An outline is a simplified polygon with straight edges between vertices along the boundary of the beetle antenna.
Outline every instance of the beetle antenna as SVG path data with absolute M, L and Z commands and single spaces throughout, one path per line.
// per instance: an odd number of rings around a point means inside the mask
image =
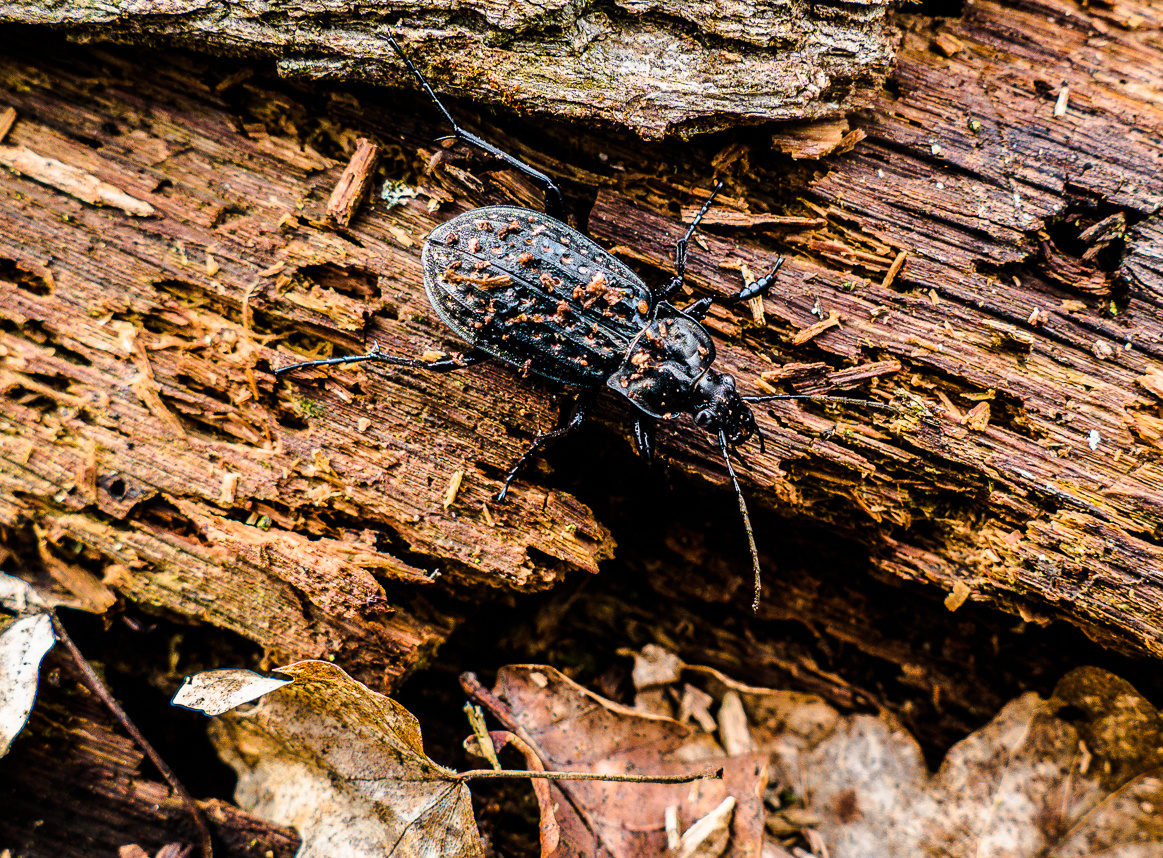
M 724 430 L 720 429 L 718 433 L 720 448 L 730 477 L 737 495 L 739 509 L 742 516 L 750 551 L 753 566 L 754 582 L 754 594 L 752 607 L 757 613 L 760 603 L 761 587 L 759 558 L 748 511 L 739 482 L 731 463 L 728 444 Z
M 452 129 L 452 136 L 481 150 L 509 165 L 539 184 L 545 189 L 546 199 L 546 213 L 551 217 L 559 220 L 563 219 L 563 209 L 562 194 L 556 183 L 547 175 L 464 129 L 459 125 L 434 91 L 390 32 L 383 32 L 384 37 L 443 116 Z
M 739 397 L 746 402 L 762 402 L 774 400 L 810 400 L 870 406 L 870 407 L 895 413 L 900 411 L 894 405 L 868 400 L 827 395 L 806 395 L 776 394 L 774 395 L 746 396 Z

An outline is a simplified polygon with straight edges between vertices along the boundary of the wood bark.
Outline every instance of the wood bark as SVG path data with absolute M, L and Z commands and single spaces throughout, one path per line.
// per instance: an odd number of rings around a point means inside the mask
M 891 66 L 896 32 L 887 22 L 894 4 L 888 0 L 825 2 L 753 0 L 729 4 L 692 0 L 624 0 L 611 4 L 557 0 L 546 2 L 475 0 L 471 2 L 327 2 L 312 4 L 205 3 L 200 0 L 139 0 L 127 8 L 86 0 L 51 5 L 35 0 L 0 1 L 0 21 L 59 26 L 82 37 L 156 43 L 160 41 L 233 54 L 274 57 L 282 74 L 302 78 L 396 84 L 409 78 L 383 35 L 389 28 L 439 89 L 484 102 L 629 127 L 646 137 L 697 133 L 771 120 L 838 118 L 865 102 L 880 88 Z
M 477 602 L 553 586 L 631 548 L 662 596 L 682 592 L 746 615 L 749 581 L 740 528 L 736 554 L 713 553 L 698 542 L 706 508 L 733 506 L 716 446 L 686 423 L 663 432 L 658 449 L 686 496 L 639 507 L 632 522 L 602 520 L 539 461 L 520 476 L 504 506 L 490 501 L 508 464 L 555 418 L 558 390 L 498 364 L 446 375 L 358 368 L 275 380 L 271 370 L 306 356 L 382 350 L 413 356 L 460 351 L 425 299 L 418 256 L 427 231 L 458 212 L 495 202 L 540 206 L 540 191 L 483 157 L 431 142 L 446 132 L 423 97 L 271 81 L 253 67 L 104 47 L 71 47 L 27 30 L 0 62 L 0 105 L 15 108 L 0 184 L 0 523 L 6 548 L 93 608 L 126 600 L 186 621 L 211 624 L 259 643 L 271 664 L 307 657 L 336 659 L 361 678 L 387 690 L 426 661 Z M 820 160 L 788 158 L 819 143 L 819 128 L 743 131 L 679 147 L 548 123 L 535 130 L 508 114 L 485 121 L 460 104 L 474 131 L 563 180 L 577 224 L 661 284 L 688 212 L 720 175 L 729 182 L 691 256 L 688 298 L 737 292 L 743 267 L 758 276 L 780 252 L 789 258 L 757 321 L 743 308 L 714 309 L 707 324 L 720 339 L 719 365 L 746 389 L 844 393 L 896 404 L 897 413 L 784 401 L 758 410 L 768 449 L 739 472 L 755 516 L 768 587 L 758 620 L 802 618 L 824 636 L 925 674 L 932 687 L 974 706 L 972 683 L 873 631 L 876 600 L 821 594 L 815 581 L 781 576 L 783 543 L 801 527 L 864 546 L 875 575 L 945 594 L 950 610 L 970 601 L 1012 612 L 1029 622 L 1069 621 L 1106 646 L 1141 657 L 1163 655 L 1163 177 L 1163 38 L 1155 5 L 970 2 L 959 18 L 900 17 L 901 46 L 891 84 L 849 120 L 848 149 Z M 379 176 L 418 194 L 391 208 L 376 194 L 344 230 L 325 217 L 328 200 L 360 136 L 380 146 Z M 628 445 L 624 409 L 610 396 L 600 405 L 589 444 Z M 867 699 L 821 671 L 808 677 L 854 705 Z M 618 475 L 582 480 L 596 498 Z M 757 660 L 794 671 L 769 653 Z

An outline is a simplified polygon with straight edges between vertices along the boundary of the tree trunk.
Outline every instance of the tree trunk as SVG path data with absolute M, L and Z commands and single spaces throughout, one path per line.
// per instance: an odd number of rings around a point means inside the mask
M 504 505 L 491 501 L 508 466 L 556 418 L 558 390 L 495 362 L 450 374 L 354 367 L 275 378 L 272 370 L 308 356 L 382 351 L 415 357 L 463 350 L 429 305 L 422 287 L 420 249 L 430 229 L 461 211 L 499 202 L 541 207 L 540 190 L 471 150 L 433 143 L 448 130 L 421 94 L 285 84 L 248 65 L 62 43 L 26 28 L 0 66 L 3 105 L 16 109 L 0 174 L 0 523 L 11 562 L 100 610 L 120 597 L 170 617 L 230 630 L 262 646 L 268 664 L 328 657 L 381 689 L 423 664 L 477 604 L 556 585 L 572 572 L 595 574 L 611 556 L 637 567 L 694 622 L 709 622 L 693 604 L 722 603 L 736 620 L 749 614 L 750 570 L 718 447 L 691 423 L 677 422 L 659 438 L 669 477 L 630 461 L 626 408 L 606 396 L 590 434 L 522 471 Z M 849 121 L 855 133 L 820 126 L 743 130 L 692 143 L 648 143 L 584 125 L 474 117 L 468 104 L 451 105 L 474 132 L 563 181 L 577 225 L 660 285 L 688 217 L 720 175 L 728 181 L 691 252 L 686 299 L 739 291 L 742 265 L 759 277 L 780 252 L 789 256 L 757 319 L 739 307 L 711 311 L 719 362 L 747 392 L 833 393 L 895 403 L 895 412 L 790 400 L 757 408 L 767 453 L 750 447 L 739 473 L 754 516 L 767 587 L 758 619 L 803 619 L 819 634 L 928 675 L 925 683 L 972 709 L 981 690 L 932 656 L 896 644 L 908 631 L 873 631 L 895 606 L 889 598 L 825 592 L 813 574 L 787 575 L 790 543 L 828 554 L 837 538 L 862 546 L 876 576 L 946 593 L 949 610 L 977 601 L 1040 623 L 1064 618 L 1104 645 L 1139 657 L 1163 655 L 1163 215 L 1163 47 L 1157 6 L 969 2 L 959 18 L 899 17 L 903 35 L 892 81 Z M 380 145 L 379 179 L 404 181 L 402 205 L 389 206 L 378 190 L 343 229 L 327 218 L 328 198 L 360 136 Z M 655 132 L 684 125 L 698 111 L 650 121 Z M 834 156 L 803 160 L 821 134 Z M 812 674 L 842 697 L 843 681 Z

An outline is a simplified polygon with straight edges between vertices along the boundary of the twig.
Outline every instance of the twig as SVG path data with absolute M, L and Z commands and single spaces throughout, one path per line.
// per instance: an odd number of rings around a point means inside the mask
M 92 667 L 77 647 L 54 612 L 50 612 L 50 617 L 58 639 L 69 653 L 80 671 L 85 684 L 105 705 L 161 774 L 189 811 L 195 822 L 201 841 L 202 858 L 213 858 L 212 835 L 202 811 L 174 773 L 150 744 L 116 701 Z
M 587 781 L 596 781 L 670 784 L 691 782 L 704 779 L 719 779 L 723 778 L 724 768 L 694 774 L 672 775 L 667 776 L 603 774 L 594 773 L 522 770 L 496 770 L 488 769 L 474 770 L 458 773 L 458 777 L 463 780 L 507 778 L 518 778 Z
M 719 769 L 692 775 L 656 776 L 609 775 L 585 773 L 541 771 L 495 770 L 475 770 L 459 774 L 462 779 L 477 779 L 502 777 L 539 778 L 558 780 L 594 780 L 645 783 L 685 783 L 703 779 L 722 778 L 724 769 Z M 511 732 L 520 738 L 538 757 L 545 759 L 546 755 L 527 732 L 517 721 L 509 707 L 481 684 L 473 672 L 464 672 L 459 679 L 462 688 L 469 697 L 486 708 Z
M 507 705 L 500 700 L 481 684 L 474 672 L 465 672 L 460 675 L 459 680 L 462 688 L 469 697 L 487 710 L 508 730 L 521 738 L 539 757 L 543 759 L 547 756 L 538 746 L 536 742 L 519 723 Z

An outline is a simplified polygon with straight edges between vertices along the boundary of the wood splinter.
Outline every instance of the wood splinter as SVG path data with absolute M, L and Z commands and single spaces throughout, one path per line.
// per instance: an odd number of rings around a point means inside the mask
M 355 151 L 338 180 L 327 205 L 326 214 L 341 228 L 346 228 L 350 223 L 358 207 L 366 195 L 379 160 L 379 148 L 366 138 L 357 138 Z

